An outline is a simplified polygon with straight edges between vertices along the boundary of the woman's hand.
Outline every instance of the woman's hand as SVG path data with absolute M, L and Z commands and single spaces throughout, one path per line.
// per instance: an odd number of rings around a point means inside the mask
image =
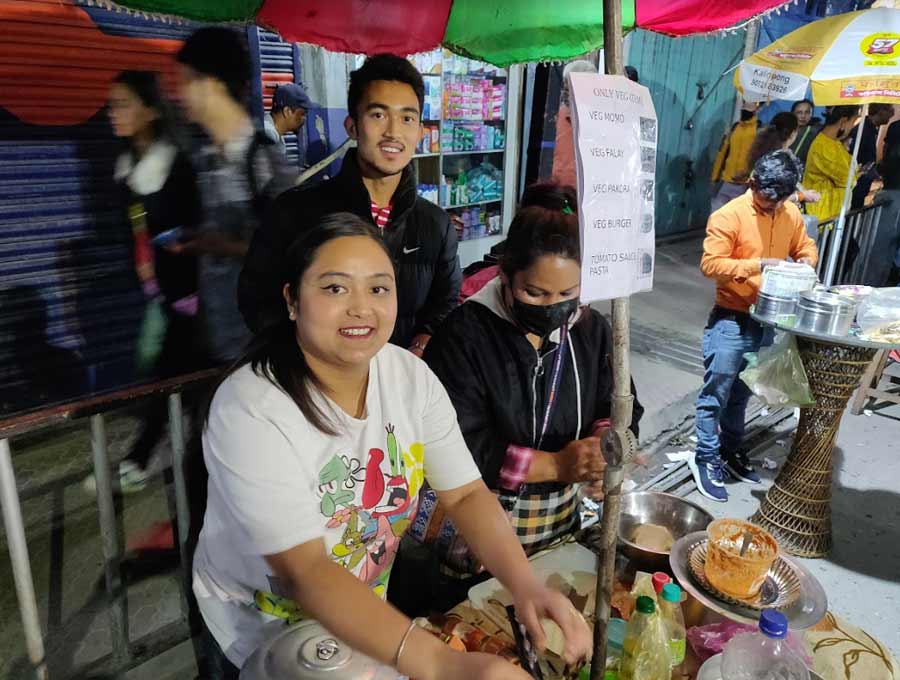
M 589 660 L 592 654 L 593 646 L 592 632 L 582 616 L 565 596 L 545 586 L 535 579 L 527 588 L 513 593 L 516 617 L 526 628 L 534 645 L 540 650 L 544 650 L 546 646 L 546 635 L 541 623 L 541 619 L 549 619 L 555 622 L 562 631 L 565 641 L 563 656 L 567 664 L 576 664 Z
M 596 482 L 603 479 L 606 463 L 602 455 L 600 437 L 590 437 L 571 442 L 553 458 L 557 469 L 556 480 L 563 482 L 571 483 L 582 482 Z
M 434 664 L 435 671 L 434 680 L 531 680 L 531 676 L 521 668 L 498 656 L 481 653 L 462 653 L 453 651 L 448 648 L 447 653 Z

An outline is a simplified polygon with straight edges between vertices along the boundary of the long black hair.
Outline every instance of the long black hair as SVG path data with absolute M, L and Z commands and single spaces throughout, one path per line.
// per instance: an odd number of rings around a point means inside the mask
M 165 140 L 183 149 L 186 145 L 181 133 L 182 126 L 178 123 L 174 108 L 162 93 L 157 74 L 151 71 L 133 70 L 124 70 L 114 78 L 114 83 L 122 85 L 138 97 L 144 106 L 157 112 L 158 116 L 152 123 L 154 141 Z
M 257 334 L 246 351 L 222 377 L 213 390 L 213 394 L 224 381 L 242 367 L 249 364 L 254 372 L 285 392 L 293 400 L 304 417 L 311 426 L 328 436 L 338 435 L 333 418 L 317 404 L 316 395 L 322 393 L 323 385 L 309 366 L 297 341 L 295 324 L 290 319 L 285 305 L 283 317 Z M 310 228 L 303 230 L 287 251 L 285 269 L 282 273 L 280 289 L 287 284 L 291 299 L 296 300 L 301 279 L 315 260 L 320 249 L 332 240 L 344 237 L 367 237 L 377 243 L 390 258 L 390 254 L 381 237 L 372 224 L 353 214 L 347 213 L 336 213 L 326 216 Z M 210 398 L 205 420 L 208 425 Z

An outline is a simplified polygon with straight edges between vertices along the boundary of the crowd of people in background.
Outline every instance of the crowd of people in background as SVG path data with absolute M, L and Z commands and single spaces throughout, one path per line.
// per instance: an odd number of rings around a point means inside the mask
M 800 163 L 801 179 L 792 200 L 800 206 L 809 234 L 816 239 L 821 225 L 839 217 L 848 190 L 850 195 L 849 210 L 856 210 L 872 204 L 878 193 L 890 201 L 883 201 L 882 218 L 896 245 L 896 224 L 900 210 L 892 192 L 900 190 L 900 121 L 894 121 L 895 107 L 889 104 L 871 104 L 864 119 L 858 105 L 828 107 L 821 118 L 815 116 L 815 108 L 809 99 L 794 102 L 790 110 L 774 114 L 767 125 L 759 125 L 759 104 L 743 101 L 740 119 L 723 138 L 712 168 L 713 196 L 710 212 L 714 212 L 747 190 L 750 170 L 761 157 L 778 149 L 786 149 L 793 153 Z M 859 248 L 851 241 L 848 262 L 852 262 Z M 897 252 L 893 266 L 900 268 L 900 249 L 895 245 L 890 252 Z M 888 126 L 880 153 L 879 140 L 883 126 Z M 856 170 L 851 177 L 851 165 L 856 151 Z M 856 150 L 857 134 L 860 138 Z
M 834 106 L 825 110 L 823 119 L 815 118 L 813 103 L 805 99 L 794 103 L 790 111 L 777 112 L 765 126 L 758 125 L 759 104 L 743 101 L 740 118 L 724 138 L 713 166 L 712 181 L 717 182 L 706 232 L 701 268 L 704 275 L 716 281 L 716 301 L 705 329 L 702 348 L 705 368 L 704 383 L 696 403 L 696 452 L 688 462 L 701 495 L 721 503 L 728 499 L 726 479 L 758 485 L 760 477 L 742 448 L 746 406 L 751 393 L 740 377 L 748 362 L 744 356 L 772 343 L 772 333 L 750 316 L 749 309 L 756 303 L 765 269 L 789 261 L 815 266 L 820 260 L 816 243 L 820 233 L 819 225 L 836 219 L 846 204 L 852 210 L 871 204 L 879 190 L 890 200 L 882 203 L 881 222 L 868 227 L 876 231 L 875 244 L 894 244 L 889 256 L 900 268 L 900 250 L 896 250 L 900 212 L 900 121 L 891 123 L 896 112 L 892 104 L 870 104 L 863 118 L 860 106 Z M 885 285 L 889 268 L 880 263 L 866 263 L 872 285 Z M 846 262 L 853 263 L 860 250 L 851 232 L 847 241 Z M 877 153 L 880 130 L 890 123 L 884 138 L 883 154 Z M 875 248 L 873 257 L 885 258 L 884 250 Z

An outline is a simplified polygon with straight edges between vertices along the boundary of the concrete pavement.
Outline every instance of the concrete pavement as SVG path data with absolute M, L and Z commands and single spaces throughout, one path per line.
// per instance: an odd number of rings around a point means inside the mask
M 876 637 L 900 658 L 900 618 L 900 467 L 897 463 L 898 442 L 900 438 L 900 405 L 873 411 L 872 416 L 844 414 L 834 454 L 834 485 L 832 507 L 834 546 L 827 558 L 801 560 L 824 587 L 828 595 L 830 610 Z M 727 503 L 712 502 L 695 491 L 687 497 L 706 508 L 716 517 L 748 518 L 757 510 L 766 490 L 773 482 L 790 449 L 792 430 L 796 423 L 792 417 L 784 436 L 757 451 L 758 460 L 767 457 L 779 463 L 779 470 L 761 470 L 765 480 L 762 486 L 734 483 L 728 485 L 729 499 Z M 896 363 L 891 372 L 900 377 Z
M 638 397 L 646 410 L 641 425 L 641 443 L 648 444 L 655 441 L 663 434 L 679 426 L 693 415 L 695 397 L 701 385 L 703 372 L 701 345 L 703 331 L 714 300 L 714 285 L 700 273 L 699 269 L 703 235 L 658 246 L 653 291 L 631 297 L 632 352 L 630 360 Z M 593 306 L 603 313 L 609 313 L 610 303 L 598 303 Z

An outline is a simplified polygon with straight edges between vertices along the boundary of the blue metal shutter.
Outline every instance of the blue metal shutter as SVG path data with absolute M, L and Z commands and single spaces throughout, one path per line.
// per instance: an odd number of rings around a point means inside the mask
M 89 100 L 86 112 L 105 98 L 106 82 L 122 68 L 155 68 L 173 73 L 170 53 L 161 53 L 153 40 L 182 40 L 194 27 L 69 3 L 17 0 L 5 4 L 0 33 L 0 91 L 0 128 L 0 415 L 93 391 L 107 389 L 132 380 L 135 344 L 144 306 L 132 271 L 129 224 L 112 200 L 112 167 L 120 147 L 114 139 L 103 106 L 73 124 L 41 124 L 42 107 L 76 107 Z M 68 49 L 81 53 L 87 57 L 78 63 L 67 57 Z

